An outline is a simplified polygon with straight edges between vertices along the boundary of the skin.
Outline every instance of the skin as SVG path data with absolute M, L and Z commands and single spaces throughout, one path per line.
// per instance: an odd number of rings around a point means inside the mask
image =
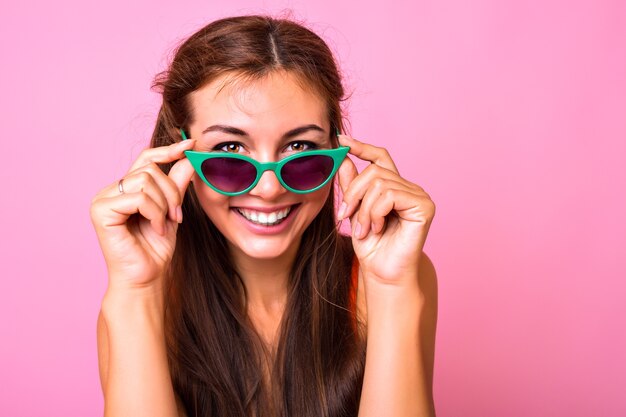
M 170 416 L 183 415 L 173 391 L 167 363 L 163 322 L 163 274 L 173 254 L 177 225 L 183 221 L 180 206 L 186 188 L 192 183 L 206 213 L 225 236 L 249 295 L 249 314 L 259 332 L 271 346 L 275 339 L 286 298 L 287 271 L 293 262 L 303 232 L 319 212 L 329 192 L 329 186 L 309 194 L 299 195 L 285 191 L 272 172 L 266 172 L 253 190 L 241 196 L 227 197 L 213 191 L 200 180 L 182 152 L 190 148 L 206 152 L 219 143 L 237 141 L 243 146 L 228 149 L 247 154 L 260 161 L 274 161 L 302 149 L 302 140 L 315 141 L 320 148 L 328 148 L 329 127 L 323 102 L 288 73 L 276 72 L 262 80 L 246 85 L 228 84 L 222 89 L 224 79 L 218 79 L 192 94 L 193 122 L 190 127 L 191 139 L 166 147 L 144 150 L 123 179 L 124 194 L 120 194 L 117 182 L 103 189 L 92 201 L 91 215 L 109 271 L 109 281 L 98 322 L 98 344 L 100 371 L 105 401 L 105 415 Z M 351 147 L 350 154 L 372 163 L 359 174 L 353 162 L 347 157 L 337 174 L 344 197 L 338 216 L 350 219 L 354 249 L 359 262 L 358 314 L 367 324 L 367 355 L 359 416 L 433 416 L 432 375 L 437 307 L 436 271 L 422 249 L 435 211 L 434 203 L 422 188 L 400 177 L 393 161 L 386 150 L 341 134 L 340 143 Z M 295 204 L 300 205 L 289 229 L 275 236 L 257 235 L 244 228 L 232 208 L 244 206 L 268 207 Z M 289 130 L 309 124 L 320 126 L 324 132 L 309 131 L 286 141 L 280 139 Z M 217 124 L 235 127 L 248 133 L 244 136 L 214 131 L 203 135 L 202 130 Z M 160 171 L 155 163 L 176 162 L 168 175 Z

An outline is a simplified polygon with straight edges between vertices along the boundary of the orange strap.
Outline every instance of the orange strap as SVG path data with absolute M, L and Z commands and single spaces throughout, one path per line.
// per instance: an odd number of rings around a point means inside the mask
M 356 315 L 356 303 L 358 287 L 358 278 L 359 264 L 358 260 L 356 256 L 354 256 L 351 271 L 351 278 L 350 301 L 350 308 L 352 312 Z

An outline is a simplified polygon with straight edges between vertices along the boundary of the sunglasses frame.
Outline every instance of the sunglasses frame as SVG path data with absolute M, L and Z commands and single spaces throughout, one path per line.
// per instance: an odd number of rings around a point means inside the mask
M 348 153 L 350 148 L 346 146 L 339 146 L 341 147 L 330 149 L 319 149 L 299 152 L 289 156 L 276 162 L 260 162 L 244 155 L 225 152 L 214 152 L 184 151 L 184 153 L 200 177 L 210 188 L 219 193 L 228 196 L 235 196 L 247 193 L 257 185 L 265 171 L 273 171 L 279 181 L 283 187 L 291 192 L 299 194 L 304 194 L 313 192 L 325 186 L 334 176 Z M 207 180 L 202 171 L 202 163 L 206 160 L 216 158 L 227 158 L 243 160 L 250 163 L 255 167 L 257 175 L 254 181 L 248 187 L 241 191 L 235 192 L 229 192 L 221 190 L 216 187 Z M 305 190 L 298 190 L 291 187 L 285 183 L 280 172 L 284 165 L 293 160 L 309 156 L 314 156 L 321 155 L 331 157 L 333 161 L 333 168 L 327 179 L 321 184 L 311 189 Z M 188 139 L 181 128 L 181 134 L 184 141 Z

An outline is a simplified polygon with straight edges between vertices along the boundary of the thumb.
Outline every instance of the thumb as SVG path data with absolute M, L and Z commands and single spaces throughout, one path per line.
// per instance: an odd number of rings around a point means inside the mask
M 195 171 L 189 160 L 187 158 L 183 158 L 175 163 L 170 170 L 168 176 L 173 180 L 177 187 L 179 191 L 181 198 L 182 199 L 191 180 Z
M 338 171 L 339 183 L 342 191 L 345 195 L 345 193 L 351 183 L 358 174 L 357 168 L 353 162 L 349 157 L 346 157 L 342 163 Z

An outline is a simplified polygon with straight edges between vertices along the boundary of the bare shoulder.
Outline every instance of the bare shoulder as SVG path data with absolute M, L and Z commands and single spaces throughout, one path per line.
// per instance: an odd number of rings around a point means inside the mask
M 97 321 L 97 343 L 99 366 L 99 371 L 103 395 L 106 396 L 106 390 L 108 374 L 109 354 L 109 338 L 107 324 L 102 311 L 100 311 Z M 187 417 L 185 408 L 179 396 L 175 394 L 176 405 L 178 413 L 178 417 Z

